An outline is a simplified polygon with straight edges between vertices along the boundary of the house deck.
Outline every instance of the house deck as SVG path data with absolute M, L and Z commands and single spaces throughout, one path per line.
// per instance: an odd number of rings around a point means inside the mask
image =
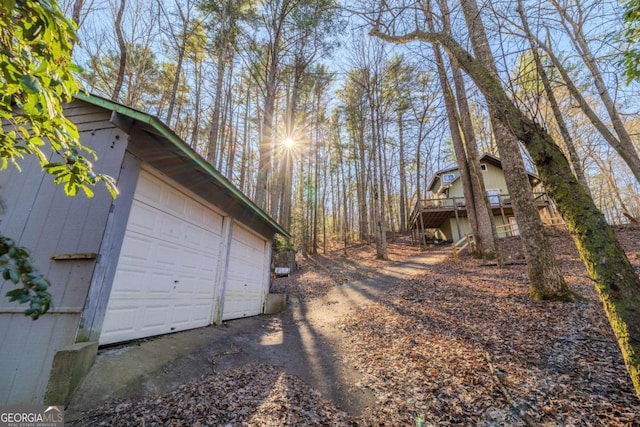
M 418 200 L 411 213 L 409 222 L 413 237 L 424 236 L 427 229 L 435 229 L 440 228 L 447 219 L 453 218 L 457 219 L 468 217 L 465 199 L 461 197 L 455 197 L 451 198 L 434 198 Z M 489 195 L 489 201 L 494 216 L 502 216 L 504 223 L 510 217 L 514 216 L 513 206 L 509 195 Z M 541 210 L 550 206 L 550 201 L 546 193 L 534 192 L 534 200 L 538 209 Z

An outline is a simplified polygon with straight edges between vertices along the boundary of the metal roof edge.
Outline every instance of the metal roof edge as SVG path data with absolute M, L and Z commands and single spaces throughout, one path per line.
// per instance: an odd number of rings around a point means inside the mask
M 287 238 L 292 237 L 286 230 L 267 214 L 223 176 L 210 164 L 189 146 L 166 125 L 160 119 L 147 113 L 131 108 L 110 100 L 95 95 L 79 92 L 75 97 L 80 100 L 87 102 L 93 105 L 107 109 L 122 114 L 127 117 L 152 126 L 159 134 L 170 142 L 189 158 L 194 161 L 226 189 L 248 206 L 253 211 L 270 225 L 273 229 Z

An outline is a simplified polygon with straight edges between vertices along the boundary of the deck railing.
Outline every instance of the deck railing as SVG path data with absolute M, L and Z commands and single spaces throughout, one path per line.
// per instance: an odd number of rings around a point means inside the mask
M 453 197 L 451 198 L 436 198 L 422 199 L 417 201 L 410 215 L 410 222 L 412 223 L 416 216 L 417 216 L 422 212 L 431 210 L 462 209 L 466 209 L 466 202 L 464 197 Z M 488 197 L 491 208 L 510 207 L 511 205 L 511 198 L 509 194 L 503 194 L 497 195 L 489 194 Z M 535 204 L 548 204 L 549 200 L 547 194 L 543 192 L 535 192 L 533 193 Z
M 475 244 L 472 234 L 466 234 L 462 239 L 455 243 L 452 243 L 453 257 L 454 262 L 458 264 L 458 254 L 466 248 L 470 254 L 473 252 L 473 247 Z
M 518 226 L 516 222 L 512 222 L 514 223 L 509 223 L 501 225 L 499 225 L 495 227 L 499 237 L 506 237 L 517 236 L 519 235 L 519 231 Z

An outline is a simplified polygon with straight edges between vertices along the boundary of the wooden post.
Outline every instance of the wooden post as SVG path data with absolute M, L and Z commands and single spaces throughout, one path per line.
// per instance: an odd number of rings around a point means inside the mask
M 426 250 L 427 244 L 425 235 L 424 222 L 423 214 L 420 202 L 420 200 L 418 200 L 418 204 L 420 219 L 420 223 L 421 227 L 420 231 L 421 233 L 421 237 L 420 239 L 422 247 Z
M 462 236 L 461 229 L 460 227 L 458 214 L 458 210 L 457 205 L 456 198 L 453 198 L 452 200 L 453 202 L 455 219 L 456 221 L 456 226 L 458 234 L 458 241 Z
M 458 256 L 457 252 L 456 243 L 452 243 L 453 255 L 453 259 L 454 263 L 458 264 Z
M 504 209 L 502 201 L 502 195 L 499 195 L 498 197 L 500 210 L 503 223 L 504 225 L 506 221 L 504 210 Z M 493 216 L 493 213 L 492 214 Z

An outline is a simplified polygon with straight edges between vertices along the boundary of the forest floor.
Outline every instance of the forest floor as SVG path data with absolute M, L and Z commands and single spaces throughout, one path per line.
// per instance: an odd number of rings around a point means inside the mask
M 389 244 L 390 261 L 375 260 L 375 247 L 366 245 L 300 259 L 301 269 L 287 278 L 275 279 L 271 291 L 287 291 L 290 305 L 283 313 L 265 318 L 269 325 L 261 342 L 282 340 L 283 331 L 295 326 L 299 339 L 283 352 L 306 352 L 307 365 L 297 368 L 273 353 L 268 360 L 256 356 L 255 363 L 244 363 L 180 386 L 168 393 L 109 403 L 87 413 L 79 425 L 222 425 L 227 426 L 334 425 L 439 426 L 443 425 L 522 426 L 531 425 L 562 426 L 573 425 L 640 426 L 640 402 L 632 387 L 615 340 L 593 286 L 565 229 L 549 229 L 549 236 L 567 284 L 586 299 L 575 303 L 540 302 L 529 299 L 527 270 L 518 237 L 501 240 L 503 253 L 515 262 L 500 269 L 464 254 L 455 265 L 450 252 L 439 246 L 422 252 L 402 239 Z M 632 263 L 640 274 L 640 226 L 616 227 L 616 232 Z

